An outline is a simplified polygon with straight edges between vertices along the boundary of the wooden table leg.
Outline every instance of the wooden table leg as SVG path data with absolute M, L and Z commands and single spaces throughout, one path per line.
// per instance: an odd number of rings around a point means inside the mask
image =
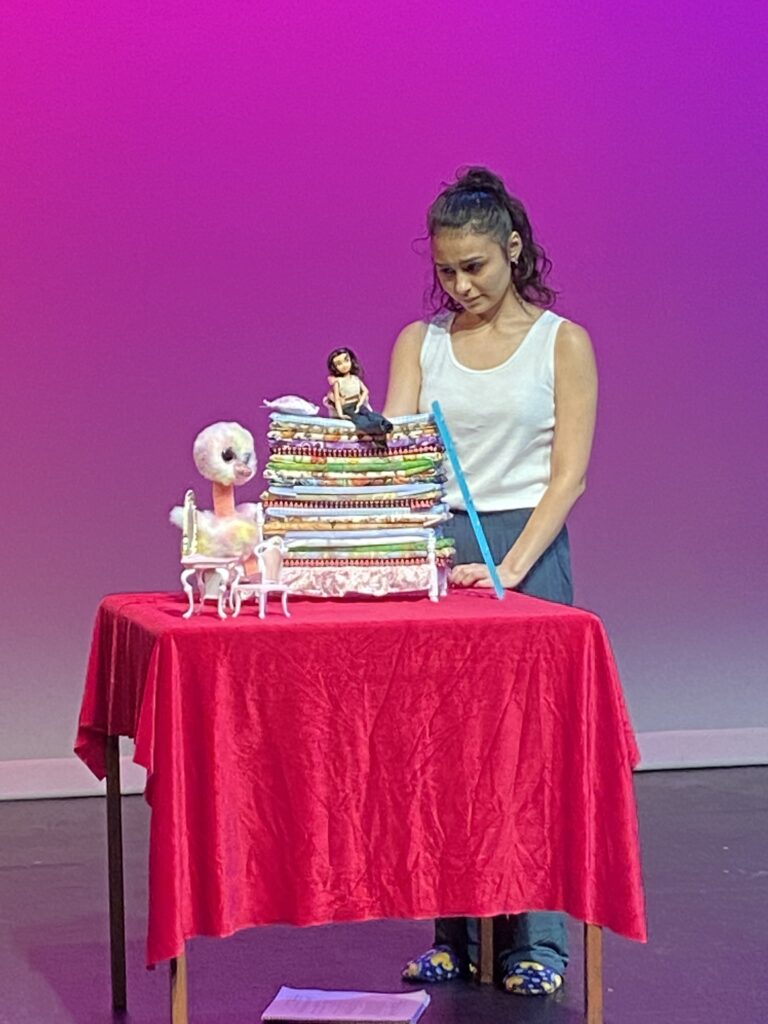
M 480 984 L 490 984 L 493 980 L 494 958 L 493 918 L 481 918 L 479 922 L 479 975 L 478 979 Z
M 584 927 L 584 968 L 585 1024 L 603 1024 L 603 979 L 602 975 L 603 959 L 603 941 L 602 928 L 597 925 L 586 923 Z
M 170 982 L 171 1024 L 188 1024 L 188 1008 L 187 965 L 186 954 L 170 960 Z
M 106 789 L 109 907 L 112 1001 L 113 1011 L 123 1012 L 127 1009 L 125 923 L 120 773 L 119 752 L 119 736 L 109 735 L 106 739 Z

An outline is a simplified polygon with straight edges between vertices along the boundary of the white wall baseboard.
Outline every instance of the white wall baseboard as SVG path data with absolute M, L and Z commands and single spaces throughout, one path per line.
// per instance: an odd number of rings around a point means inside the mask
M 640 770 L 768 765 L 768 727 L 647 732 L 636 734 L 641 753 Z
M 30 760 L 0 761 L 0 800 L 22 800 L 67 797 L 79 797 L 104 795 L 106 791 L 105 782 L 97 780 L 86 766 L 76 756 L 72 757 Z M 146 771 L 134 763 L 129 756 L 121 756 L 121 791 L 125 794 L 139 794 L 144 792 Z
M 642 757 L 639 770 L 649 770 L 768 765 L 768 728 L 743 728 L 739 729 L 669 731 L 639 733 L 637 737 Z M 96 780 L 81 761 L 73 757 L 30 760 L 0 761 L 0 800 L 17 800 L 104 795 L 105 784 Z M 133 762 L 129 756 L 121 756 L 121 781 L 123 794 L 141 794 L 145 784 L 145 771 Z

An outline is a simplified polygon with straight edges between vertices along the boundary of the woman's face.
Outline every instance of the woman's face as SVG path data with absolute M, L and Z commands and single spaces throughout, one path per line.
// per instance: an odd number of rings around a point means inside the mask
M 333 365 L 336 371 L 339 375 L 344 376 L 350 373 L 352 366 L 350 354 L 343 352 L 336 356 L 333 360 Z
M 510 260 L 518 255 L 520 239 L 516 232 L 511 235 L 507 253 L 496 239 L 488 235 L 458 230 L 442 230 L 432 237 L 432 255 L 439 281 L 445 291 L 468 311 L 479 314 L 496 306 L 509 290 L 511 279 Z

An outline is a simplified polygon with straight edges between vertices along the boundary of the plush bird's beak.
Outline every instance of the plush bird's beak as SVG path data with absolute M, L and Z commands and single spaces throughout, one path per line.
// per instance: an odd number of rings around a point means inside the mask
M 234 470 L 235 482 L 238 486 L 248 481 L 254 476 L 255 470 L 255 464 L 238 461 L 235 466 Z

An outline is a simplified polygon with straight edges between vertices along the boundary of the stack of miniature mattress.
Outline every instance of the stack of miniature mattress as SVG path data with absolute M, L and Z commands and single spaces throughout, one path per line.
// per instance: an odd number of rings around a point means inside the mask
M 453 541 L 443 536 L 442 524 L 451 516 L 444 502 L 444 448 L 431 414 L 395 418 L 386 448 L 358 434 L 350 420 L 272 413 L 268 437 L 271 454 L 263 475 L 269 487 L 262 496 L 265 536 L 282 535 L 288 547 L 283 576 L 293 591 L 318 596 L 342 596 L 347 593 L 375 594 L 427 590 L 433 598 L 445 590 L 446 573 L 453 553 Z

